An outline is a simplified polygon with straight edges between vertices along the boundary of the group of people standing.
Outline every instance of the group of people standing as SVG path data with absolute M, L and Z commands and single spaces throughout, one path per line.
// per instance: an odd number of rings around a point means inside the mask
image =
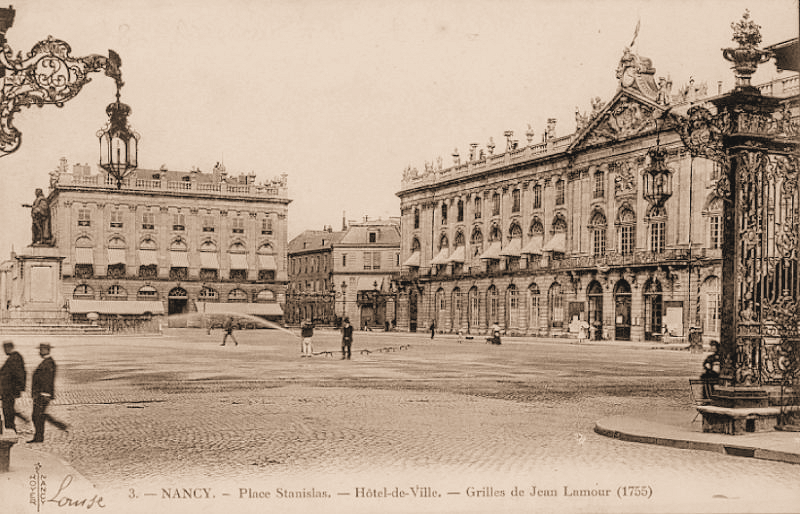
M 44 427 L 46 420 L 63 431 L 67 431 L 68 427 L 65 423 L 55 419 L 45 412 L 48 406 L 54 398 L 54 383 L 56 368 L 55 362 L 50 355 L 51 347 L 50 343 L 41 343 L 38 348 L 42 361 L 33 373 L 31 384 L 31 397 L 33 401 L 32 419 L 35 429 L 34 438 L 27 443 L 40 443 L 44 441 Z M 2 407 L 3 427 L 7 430 L 16 432 L 15 418 L 19 418 L 27 423 L 28 419 L 16 410 L 15 405 L 16 399 L 20 397 L 26 386 L 26 375 L 23 358 L 14 348 L 14 342 L 6 339 L 3 343 L 3 348 L 7 358 L 0 370 L 0 397 L 2 397 Z
M 313 354 L 313 340 L 314 324 L 309 320 L 304 320 L 301 325 L 301 357 L 311 357 Z M 353 338 L 353 327 L 350 323 L 349 318 L 344 318 L 341 329 L 342 335 L 341 349 L 342 353 L 342 360 L 351 359 L 351 350 Z

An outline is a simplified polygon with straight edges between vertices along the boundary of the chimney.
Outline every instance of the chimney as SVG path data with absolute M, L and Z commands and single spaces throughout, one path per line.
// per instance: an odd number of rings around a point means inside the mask
M 342 231 L 345 231 L 347 228 L 346 218 L 346 214 L 344 210 L 343 212 L 342 221 Z

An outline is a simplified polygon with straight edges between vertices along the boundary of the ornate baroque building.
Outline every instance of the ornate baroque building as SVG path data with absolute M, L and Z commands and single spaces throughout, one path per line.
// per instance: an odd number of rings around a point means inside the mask
M 508 131 L 505 152 L 496 152 L 493 140 L 482 150 L 474 143 L 463 161 L 456 149 L 451 167 L 427 163 L 423 172 L 407 167 L 401 186 L 402 266 L 398 328 L 412 331 L 435 324 L 439 331 L 481 334 L 496 321 L 510 334 L 565 336 L 576 319 L 589 321 L 593 337 L 637 341 L 660 339 L 667 332 L 673 336 L 685 336 L 692 326 L 701 330 L 706 338 L 719 338 L 720 324 L 722 200 L 715 190 L 722 171 L 711 160 L 691 157 L 675 129 L 674 116 L 685 115 L 689 108 L 710 99 L 706 86 L 690 82 L 673 95 L 668 79 L 656 78 L 651 61 L 626 49 L 617 69 L 618 91 L 607 104 L 595 98 L 591 114 L 576 113 L 576 132 L 559 138 L 555 134 L 556 120 L 550 119 L 542 141 L 534 143 L 530 126 L 523 146 Z M 792 72 L 762 87 L 764 93 L 782 97 L 782 108 L 773 120 L 786 135 L 798 136 L 798 74 Z M 646 171 L 658 166 L 662 156 L 668 172 L 649 182 Z
M 288 194 L 285 175 L 264 184 L 255 184 L 255 175 L 230 177 L 222 165 L 217 165 L 212 173 L 171 171 L 163 167 L 158 170 L 137 170 L 117 188 L 116 182 L 104 173 L 92 174 L 88 165 L 75 165 L 71 172 L 63 158 L 61 164 L 51 175 L 49 199 L 54 249 L 33 248 L 61 259 L 57 301 L 74 323 L 97 318 L 100 325 L 125 324 L 163 314 L 171 315 L 196 312 L 237 312 L 281 320 L 285 297 Z M 13 258 L 5 267 L 3 318 L 14 317 L 15 306 L 26 304 L 24 288 L 13 286 L 25 270 L 16 270 Z M 186 316 L 170 318 L 170 324 L 186 324 Z

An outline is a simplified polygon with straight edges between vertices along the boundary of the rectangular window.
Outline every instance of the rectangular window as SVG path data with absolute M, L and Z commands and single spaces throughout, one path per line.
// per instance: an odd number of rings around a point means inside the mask
M 556 182 L 556 196 L 555 201 L 556 205 L 563 205 L 565 201 L 565 188 L 563 179 Z
M 142 215 L 142 229 L 149 230 L 153 230 L 155 223 L 155 214 L 150 212 L 144 212 Z
M 78 226 L 87 226 L 87 227 L 91 225 L 90 210 L 87 208 L 79 208 L 78 211 Z
M 662 253 L 665 249 L 665 222 L 654 222 L 650 224 L 651 234 L 650 248 L 653 253 Z
M 457 205 L 457 222 L 463 222 L 464 218 L 464 203 L 462 200 L 458 200 Z
M 395 255 L 395 266 L 398 267 L 400 266 L 400 254 L 398 253 L 396 254 Z
M 715 215 L 709 216 L 709 244 L 711 249 L 717 249 L 721 247 L 720 217 L 721 216 Z
M 205 232 L 214 232 L 215 230 L 215 224 L 214 217 L 212 216 L 204 216 L 203 221 L 203 227 L 202 231 Z
M 520 194 L 521 194 L 519 189 L 516 189 L 512 191 L 512 212 L 519 212 L 521 208 L 521 198 Z
M 270 217 L 265 217 L 267 218 L 262 219 L 262 235 L 271 235 L 273 231 L 272 220 Z
M 720 295 L 716 293 L 707 294 L 706 305 L 707 310 L 706 315 L 706 324 L 704 328 L 706 332 L 714 334 L 719 333 L 720 329 Z
M 178 213 L 173 215 L 173 231 L 185 231 L 185 215 Z
M 634 225 L 625 225 L 621 227 L 620 242 L 620 250 L 623 255 L 629 255 L 633 254 L 635 241 L 634 240 Z
M 240 234 L 244 233 L 244 218 L 238 217 L 234 217 L 236 218 L 232 218 L 232 233 Z
M 372 252 L 364 252 L 363 255 L 363 269 L 366 270 L 371 270 L 372 268 Z
M 593 255 L 597 257 L 605 255 L 606 248 L 606 234 L 605 229 L 594 229 L 593 234 Z
M 541 194 L 542 190 L 541 186 L 537 184 L 533 189 L 533 208 L 536 209 L 540 209 L 541 207 Z
M 444 202 L 441 207 L 441 224 L 443 225 L 447 224 L 448 208 L 447 206 Z
M 594 176 L 594 198 L 600 198 L 604 197 L 605 189 L 605 181 L 603 172 L 597 171 Z
M 118 210 L 111 211 L 110 228 L 122 228 L 123 226 L 122 216 L 122 212 Z
M 373 266 L 373 270 L 380 270 L 381 266 L 381 252 L 373 252 L 372 262 Z
M 370 232 L 369 235 L 369 243 L 376 243 L 377 239 L 377 234 L 374 232 Z
M 480 196 L 476 196 L 474 202 L 474 218 L 479 220 L 482 216 L 482 200 Z
M 347 267 L 347 256 L 348 255 L 344 254 L 342 256 L 342 267 Z
M 493 197 L 492 198 L 492 216 L 496 216 L 500 214 L 500 196 L 498 193 L 494 193 Z

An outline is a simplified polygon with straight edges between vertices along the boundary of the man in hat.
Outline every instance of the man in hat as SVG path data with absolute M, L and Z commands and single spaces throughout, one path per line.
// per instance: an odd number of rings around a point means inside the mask
M 314 326 L 310 319 L 305 319 L 301 325 L 301 336 L 302 340 L 301 349 L 301 357 L 312 357 L 313 353 L 313 346 L 312 337 L 313 339 Z
M 2 396 L 2 412 L 4 425 L 5 429 L 16 431 L 15 422 L 14 418 L 18 415 L 15 410 L 15 401 L 25 389 L 26 376 L 23 357 L 14 349 L 14 343 L 8 339 L 2 343 L 4 351 L 8 356 L 2 367 L 0 367 L 0 396 Z
M 32 385 L 31 394 L 33 402 L 33 407 L 32 418 L 35 429 L 34 438 L 27 443 L 39 443 L 43 442 L 45 421 L 48 421 L 55 426 L 63 431 L 67 431 L 67 424 L 53 418 L 46 413 L 46 409 L 50 402 L 54 397 L 54 381 L 56 366 L 50 354 L 51 346 L 48 342 L 39 344 L 39 353 L 43 360 L 34 372 L 32 379 Z

